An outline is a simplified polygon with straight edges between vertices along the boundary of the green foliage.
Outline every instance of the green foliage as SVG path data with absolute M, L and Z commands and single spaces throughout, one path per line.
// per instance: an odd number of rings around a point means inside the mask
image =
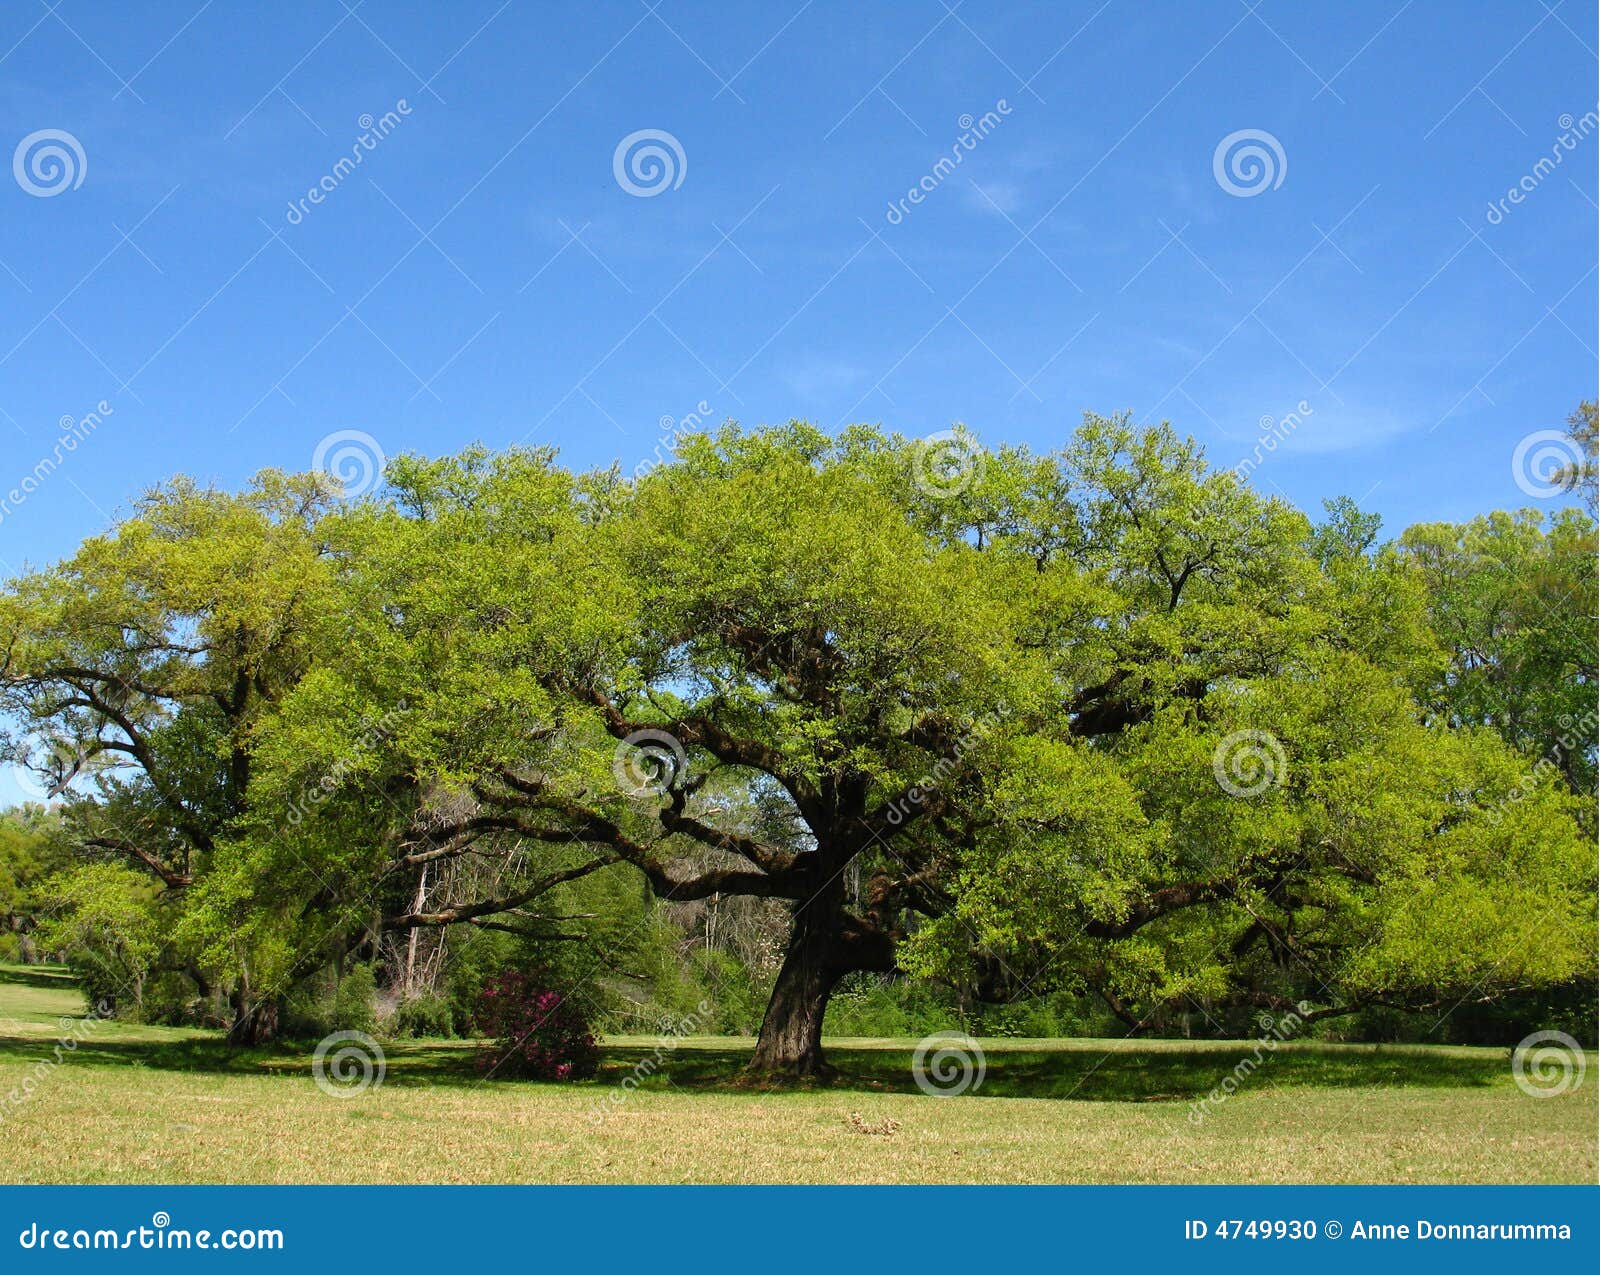
M 1321 524 L 1209 467 L 1193 439 L 1091 415 L 1058 452 L 983 448 L 959 430 L 941 460 L 923 442 L 859 426 L 832 437 L 804 423 L 685 437 L 673 461 L 638 477 L 565 471 L 548 448 L 396 460 L 384 493 L 341 507 L 313 479 L 267 474 L 240 496 L 175 481 L 60 566 L 25 576 L 0 595 L 0 708 L 81 762 L 60 819 L 81 869 L 122 874 L 71 879 L 76 947 L 121 970 L 190 967 L 261 1003 L 292 994 L 285 1018 L 300 1031 L 370 1024 L 374 988 L 317 974 L 427 937 L 455 1031 L 492 972 L 546 971 L 608 1024 L 714 1005 L 718 1031 L 753 1031 L 773 980 L 822 958 L 830 975 L 915 974 L 923 982 L 846 982 L 833 1021 L 901 1023 L 1029 993 L 1039 1006 L 990 1016 L 997 1031 L 1115 1019 L 1129 1030 L 1191 1017 L 1218 1031 L 1262 1007 L 1312 998 L 1328 1009 L 1420 1008 L 1559 984 L 1594 972 L 1592 810 L 1573 795 L 1594 792 L 1594 524 L 1579 512 L 1496 514 L 1379 543 L 1377 519 L 1338 499 Z M 439 1002 L 404 1009 L 405 1031 L 441 1028 Z M 0 841 L 18 884 L 35 879 L 29 850 Z
M 60 955 L 80 978 L 90 1004 L 124 1016 L 137 1016 L 141 1009 L 145 982 L 159 954 L 161 924 L 151 903 L 152 892 L 145 880 L 120 864 L 102 863 L 79 866 L 51 879 L 44 892 L 48 914 L 38 923 L 37 940 L 43 949 Z
M 0 594 L 0 645 L 7 653 L 0 679 L 0 718 L 15 728 L 0 737 L 0 755 L 36 763 L 49 783 L 72 782 L 61 791 L 64 830 L 82 860 L 116 858 L 169 893 L 161 925 L 219 977 L 236 978 L 257 959 L 251 943 L 283 944 L 265 912 L 237 927 L 226 916 L 195 913 L 187 887 L 208 877 L 231 831 L 251 800 L 253 736 L 312 658 L 302 639 L 311 617 L 329 600 L 327 561 L 315 527 L 331 506 L 325 479 L 268 472 L 237 496 L 179 478 L 141 498 L 113 532 L 88 539 L 70 559 L 23 576 Z
M 144 986 L 139 1012 L 140 1022 L 173 1026 L 203 1025 L 210 1027 L 226 1027 L 228 1020 L 220 1015 L 220 1008 L 214 1000 L 203 995 L 192 977 L 181 970 L 157 967 L 151 972 Z
M 1560 472 L 1557 479 L 1565 489 L 1581 494 L 1591 518 L 1595 516 L 1600 505 L 1600 421 L 1597 417 L 1597 402 L 1593 399 L 1583 401 L 1567 419 L 1568 434 L 1579 450 L 1579 458 Z
M 1596 540 L 1593 520 L 1569 508 L 1548 518 L 1533 510 L 1485 515 L 1465 524 L 1424 524 L 1408 529 L 1398 543 L 1405 562 L 1425 587 L 1431 622 L 1450 660 L 1421 695 L 1453 725 L 1487 725 L 1533 758 L 1548 758 L 1575 792 L 1596 792 Z
M 46 883 L 51 876 L 70 865 L 71 850 L 62 834 L 60 817 L 44 807 L 30 806 L 10 811 L 0 811 L 0 960 L 30 960 L 38 954 L 32 933 L 41 914 L 47 912 Z
M 287 999 L 284 1012 L 283 1034 L 296 1039 L 318 1039 L 336 1031 L 359 1031 L 372 1034 L 378 1030 L 376 999 L 376 979 L 369 965 L 357 965 L 342 975 L 334 968 L 324 969 L 299 982 Z
M 482 987 L 501 970 L 518 966 L 517 941 L 510 935 L 497 931 L 474 930 L 462 935 L 453 945 L 443 993 L 450 1012 L 451 1034 L 465 1038 L 472 1034 L 472 1021 Z
M 456 1034 L 451 1002 L 444 997 L 430 993 L 423 993 L 401 999 L 390 1019 L 384 1024 L 386 1034 L 398 1038 L 421 1038 L 448 1037 Z
M 339 979 L 333 1002 L 332 1030 L 358 1030 L 370 1033 L 376 1030 L 376 982 L 372 967 L 359 964 Z
M 889 1038 L 921 1037 L 935 1031 L 964 1029 L 964 1020 L 951 989 L 930 981 L 887 978 L 859 973 L 843 981 L 830 1000 L 824 1027 L 825 1034 L 844 1037 Z

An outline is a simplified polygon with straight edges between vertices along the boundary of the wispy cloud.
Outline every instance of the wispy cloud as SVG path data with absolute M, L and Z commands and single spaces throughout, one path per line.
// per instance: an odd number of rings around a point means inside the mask
M 992 180 L 984 182 L 975 182 L 964 188 L 963 197 L 968 207 L 995 217 L 1014 216 L 1022 208 L 1024 201 L 1024 188 L 1017 182 L 1006 180 Z

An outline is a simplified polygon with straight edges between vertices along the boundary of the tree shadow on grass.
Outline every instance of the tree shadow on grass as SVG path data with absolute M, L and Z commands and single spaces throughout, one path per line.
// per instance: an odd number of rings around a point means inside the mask
M 1147 1052 L 1115 1041 L 1112 1048 L 1089 1040 L 1047 1050 L 1008 1049 L 987 1052 L 981 1085 L 964 1088 L 974 1096 L 1120 1102 L 1190 1101 L 1209 1094 L 1245 1060 L 1252 1060 L 1245 1074 L 1264 1072 L 1276 1086 L 1334 1088 L 1373 1087 L 1478 1088 L 1502 1083 L 1509 1072 L 1505 1058 L 1495 1050 L 1464 1053 L 1424 1047 L 1296 1044 L 1257 1054 L 1254 1042 L 1215 1042 L 1191 1048 L 1164 1046 Z M 615 1085 L 632 1074 L 640 1088 L 703 1091 L 750 1091 L 742 1070 L 749 1061 L 749 1050 L 687 1046 L 663 1054 L 655 1069 L 640 1077 L 638 1066 L 654 1062 L 657 1050 L 631 1046 L 608 1048 L 598 1081 Z M 920 1093 L 909 1049 L 835 1047 L 827 1055 L 837 1072 L 827 1087 L 834 1089 L 902 1093 Z M 947 1089 L 961 1090 L 962 1066 L 946 1069 Z
M 284 1042 L 268 1047 L 240 1048 L 229 1045 L 221 1035 L 170 1039 L 96 1037 L 92 1025 L 75 1037 L 70 1032 L 59 1038 L 41 1035 L 18 1036 L 0 1034 L 0 1067 L 23 1067 L 41 1062 L 233 1076 L 277 1077 L 314 1076 L 313 1057 L 317 1042 Z M 471 1042 L 432 1041 L 426 1042 L 381 1043 L 386 1065 L 385 1083 L 402 1086 L 459 1085 L 477 1078 Z M 330 1056 L 328 1069 L 336 1071 L 338 1066 Z
M 76 991 L 77 979 L 66 966 L 25 966 L 9 964 L 0 964 L 0 982 L 68 992 Z
M 1161 1042 L 1146 1050 L 1135 1043 L 1083 1040 L 1037 1050 L 1009 1045 L 986 1052 L 982 1085 L 969 1090 L 973 1096 L 1128 1102 L 1192 1101 L 1211 1092 L 1245 1063 L 1244 1076 L 1262 1072 L 1277 1086 L 1319 1088 L 1382 1087 L 1480 1088 L 1504 1082 L 1508 1066 L 1500 1051 L 1296 1043 L 1258 1052 L 1253 1042 L 1208 1042 L 1192 1046 Z M 0 1067 L 24 1067 L 42 1062 L 243 1077 L 312 1078 L 315 1042 L 288 1042 L 266 1048 L 238 1049 L 218 1035 L 159 1038 L 122 1034 L 139 1030 L 112 1024 L 63 1035 L 0 1035 Z M 586 1088 L 622 1085 L 656 1091 L 750 1093 L 756 1089 L 745 1072 L 751 1046 L 666 1041 L 658 1045 L 633 1041 L 605 1046 L 599 1075 Z M 385 1084 L 402 1088 L 531 1083 L 481 1075 L 476 1042 L 431 1040 L 381 1043 L 386 1065 Z M 826 1087 L 837 1091 L 919 1093 L 909 1048 L 836 1046 L 827 1055 L 837 1072 Z

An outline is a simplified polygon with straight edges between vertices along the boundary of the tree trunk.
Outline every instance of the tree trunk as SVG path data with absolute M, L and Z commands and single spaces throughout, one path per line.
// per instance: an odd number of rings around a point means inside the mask
M 229 997 L 233 1010 L 233 1021 L 228 1031 L 227 1042 L 235 1046 L 258 1046 L 277 1040 L 279 1028 L 279 1000 L 275 997 L 259 1000 L 254 999 L 247 976 L 243 976 Z
M 779 1080 L 826 1078 L 834 1073 L 823 1057 L 821 1039 L 825 1012 L 834 987 L 845 974 L 856 971 L 892 972 L 895 967 L 895 949 L 898 933 L 892 921 L 895 908 L 891 881 L 875 875 L 868 892 L 867 906 L 860 916 L 845 907 L 845 869 L 857 851 L 848 846 L 830 848 L 820 844 L 815 874 L 826 883 L 811 899 L 798 904 L 785 956 L 762 1022 L 750 1069 L 757 1077 Z
M 751 1065 L 752 1072 L 775 1079 L 824 1078 L 831 1070 L 824 1060 L 821 1043 L 823 1021 L 829 996 L 843 971 L 837 961 L 843 930 L 841 916 L 831 901 L 818 898 L 798 908 L 786 953 L 763 1019 Z
M 402 983 L 403 995 L 409 997 L 415 994 L 416 964 L 420 927 L 412 926 L 408 937 L 407 952 Z M 421 866 L 416 894 L 411 909 L 413 915 L 420 913 L 426 900 L 428 866 L 426 862 Z
M 276 1041 L 278 1034 L 278 1005 L 274 1000 L 241 1008 L 236 1003 L 234 1019 L 229 1029 L 227 1040 L 230 1045 L 245 1047 L 263 1045 Z

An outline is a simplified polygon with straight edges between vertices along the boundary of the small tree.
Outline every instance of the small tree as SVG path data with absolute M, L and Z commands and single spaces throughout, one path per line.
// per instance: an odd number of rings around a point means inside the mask
M 116 863 L 97 863 L 74 868 L 53 879 L 46 888 L 47 916 L 38 925 L 37 940 L 46 951 L 60 954 L 78 975 L 90 1006 L 137 1013 L 142 1004 L 145 982 L 160 952 L 159 923 L 150 901 L 154 892 L 144 877 Z

